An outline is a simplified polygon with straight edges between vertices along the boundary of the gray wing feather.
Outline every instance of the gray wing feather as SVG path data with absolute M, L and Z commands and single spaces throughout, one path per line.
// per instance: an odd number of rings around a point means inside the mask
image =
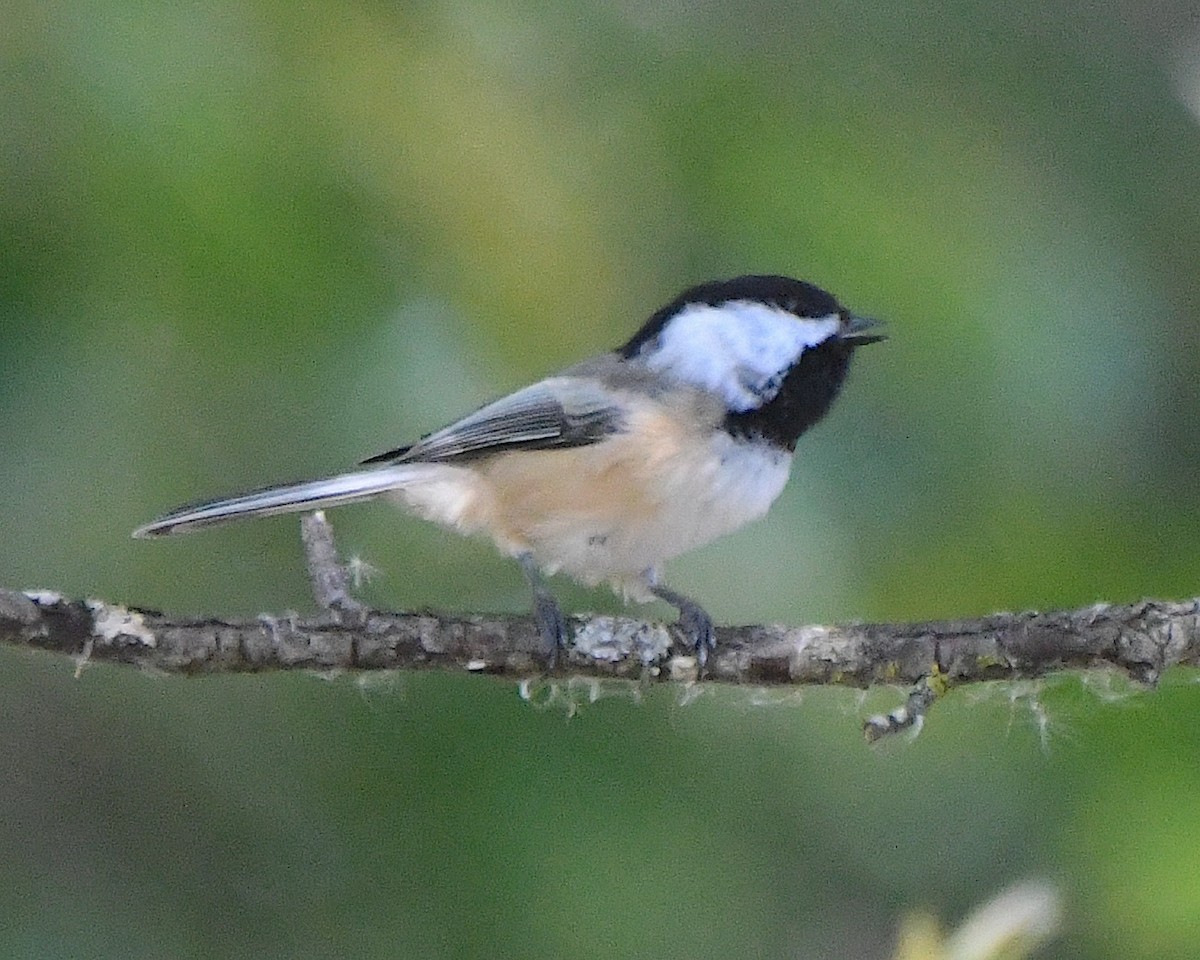
M 594 443 L 623 429 L 623 418 L 619 404 L 613 394 L 599 383 L 567 377 L 542 381 L 495 401 L 451 425 L 425 437 L 409 448 L 397 452 L 395 462 L 437 462 L 484 455 L 510 449 L 545 449 L 578 446 Z

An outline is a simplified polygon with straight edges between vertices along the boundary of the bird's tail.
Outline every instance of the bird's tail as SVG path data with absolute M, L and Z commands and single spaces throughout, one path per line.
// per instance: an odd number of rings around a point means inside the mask
M 405 464 L 378 467 L 316 480 L 266 488 L 226 498 L 182 506 L 135 530 L 133 537 L 145 538 L 181 532 L 240 518 L 313 510 L 364 500 L 406 485 L 416 479 L 420 471 L 420 465 Z

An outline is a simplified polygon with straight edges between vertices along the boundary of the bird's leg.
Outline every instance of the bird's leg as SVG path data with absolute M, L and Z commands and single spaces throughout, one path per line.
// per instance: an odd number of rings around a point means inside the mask
M 677 608 L 679 612 L 678 627 L 688 644 L 693 648 L 702 671 L 709 655 L 716 647 L 715 631 L 712 619 L 699 604 L 687 597 L 671 589 L 654 582 L 654 573 L 647 574 L 648 588 L 653 595 Z
M 533 616 L 543 643 L 548 669 L 552 670 L 556 667 L 560 652 L 565 649 L 568 638 L 567 622 L 561 608 L 545 583 L 531 554 L 522 552 L 517 558 L 532 590 L 533 608 Z

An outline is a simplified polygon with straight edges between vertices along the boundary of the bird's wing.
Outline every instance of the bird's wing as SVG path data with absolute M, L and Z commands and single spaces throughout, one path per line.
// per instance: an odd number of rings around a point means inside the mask
M 362 463 L 398 462 L 444 462 L 518 449 L 548 449 L 589 445 L 623 429 L 623 417 L 618 400 L 599 382 L 573 377 L 555 377 L 532 385 L 493 402 L 458 421 L 423 438 L 411 446 L 396 449 L 370 458 Z

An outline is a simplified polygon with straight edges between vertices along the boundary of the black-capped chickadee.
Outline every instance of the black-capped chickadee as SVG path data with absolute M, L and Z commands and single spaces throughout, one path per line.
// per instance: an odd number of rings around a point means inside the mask
M 627 343 L 502 398 L 413 443 L 363 461 L 363 469 L 322 479 L 268 488 L 177 509 L 135 531 L 136 538 L 173 533 L 237 518 L 319 509 L 384 495 L 420 516 L 463 533 L 488 535 L 502 552 L 517 558 L 533 590 L 535 620 L 552 659 L 567 639 L 566 619 L 538 574 L 562 572 L 589 586 L 606 582 L 628 599 L 647 602 L 656 597 L 679 609 L 679 626 L 702 666 L 715 641 L 712 620 L 697 603 L 658 582 L 662 563 L 761 517 L 784 488 L 797 439 L 826 414 L 842 386 L 855 348 L 885 338 L 868 332 L 877 322 L 848 313 L 832 295 L 810 284 L 781 276 L 745 276 L 693 286 L 655 313 Z

